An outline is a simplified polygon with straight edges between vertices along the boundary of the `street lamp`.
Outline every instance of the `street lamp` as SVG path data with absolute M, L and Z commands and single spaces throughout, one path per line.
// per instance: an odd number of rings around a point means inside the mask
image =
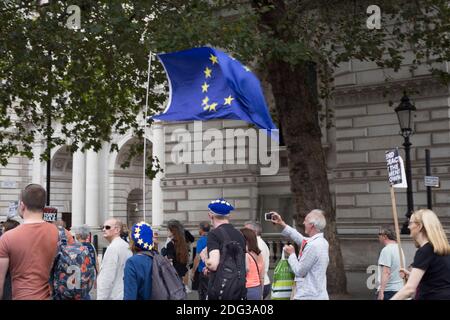
M 401 128 L 400 135 L 403 136 L 404 140 L 403 146 L 405 147 L 405 168 L 407 184 L 407 210 L 406 217 L 408 218 L 405 222 L 402 227 L 401 234 L 409 234 L 408 223 L 414 207 L 413 196 L 412 192 L 411 171 L 410 149 L 411 145 L 409 138 L 413 133 L 412 125 L 414 114 L 416 110 L 415 106 L 411 103 L 409 98 L 405 91 L 404 94 L 399 105 L 395 110 L 397 115 L 400 127 Z

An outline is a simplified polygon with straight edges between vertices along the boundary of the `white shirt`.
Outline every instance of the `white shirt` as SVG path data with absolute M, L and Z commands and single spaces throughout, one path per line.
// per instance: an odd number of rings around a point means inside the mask
M 97 300 L 123 300 L 124 290 L 124 269 L 126 260 L 132 256 L 132 252 L 129 248 L 129 244 L 118 236 L 111 243 L 108 247 L 102 261 L 99 274 L 97 280 Z
M 296 289 L 294 300 L 328 300 L 326 271 L 329 263 L 329 245 L 326 239 L 324 238 L 323 233 L 319 233 L 309 238 L 302 236 L 297 230 L 287 225 L 282 234 L 289 237 L 294 241 L 301 246 L 303 239 L 307 240 L 307 244 L 303 250 L 302 256 L 297 259 L 295 252 L 289 256 L 288 261 L 295 275 Z
M 267 245 L 264 241 L 260 236 L 257 236 L 257 243 L 258 247 L 261 251 L 264 261 L 264 285 L 267 285 L 271 283 L 268 274 L 269 267 L 270 261 L 270 251 Z

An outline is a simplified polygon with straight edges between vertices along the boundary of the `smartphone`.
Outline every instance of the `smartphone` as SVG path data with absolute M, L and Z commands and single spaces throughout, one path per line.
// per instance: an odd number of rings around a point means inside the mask
M 265 220 L 268 221 L 272 221 L 272 219 L 273 213 L 265 213 Z

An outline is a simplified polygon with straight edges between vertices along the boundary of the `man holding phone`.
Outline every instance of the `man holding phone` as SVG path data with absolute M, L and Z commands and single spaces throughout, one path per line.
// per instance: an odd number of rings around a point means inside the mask
M 304 219 L 305 232 L 309 237 L 305 237 L 296 230 L 286 224 L 278 213 L 274 212 L 269 212 L 273 215 L 266 214 L 266 219 L 270 218 L 273 223 L 279 225 L 283 228 L 282 234 L 290 238 L 302 248 L 297 259 L 293 245 L 285 245 L 283 249 L 285 251 L 290 266 L 295 274 L 296 292 L 293 298 L 295 300 L 328 300 L 326 272 L 329 262 L 329 245 L 323 234 L 326 223 L 324 212 L 319 209 L 313 209 Z

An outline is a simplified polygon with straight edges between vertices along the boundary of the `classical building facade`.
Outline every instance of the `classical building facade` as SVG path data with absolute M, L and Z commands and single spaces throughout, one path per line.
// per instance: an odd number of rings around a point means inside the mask
M 432 174 L 440 177 L 440 187 L 433 190 L 433 207 L 448 231 L 450 224 L 450 87 L 442 85 L 423 68 L 411 72 L 406 64 L 397 74 L 370 64 L 352 61 L 342 65 L 336 73 L 334 94 L 326 104 L 333 110 L 331 118 L 334 125 L 330 128 L 323 128 L 323 141 L 327 159 L 330 186 L 336 210 L 338 231 L 342 245 L 345 266 L 350 277 L 348 289 L 366 294 L 367 266 L 376 263 L 380 248 L 376 238 L 379 226 L 393 221 L 385 158 L 385 150 L 399 147 L 403 156 L 403 139 L 399 134 L 399 125 L 394 109 L 406 89 L 417 110 L 411 149 L 414 201 L 414 208 L 426 207 L 426 189 L 423 181 L 425 173 L 425 149 L 430 149 L 432 161 Z M 69 154 L 65 146 L 53 151 L 51 177 L 51 205 L 57 207 L 63 218 L 73 225 L 86 223 L 96 230 L 108 216 L 118 217 L 129 225 L 143 218 L 144 206 L 146 220 L 156 226 L 160 226 L 163 235 L 165 222 L 176 218 L 196 234 L 198 222 L 207 220 L 207 205 L 213 198 L 224 197 L 236 207 L 232 220 L 239 226 L 248 220 L 262 220 L 264 236 L 271 244 L 272 253 L 279 256 L 281 240 L 277 229 L 263 220 L 263 213 L 272 210 L 282 213 L 287 221 L 293 221 L 293 208 L 286 154 L 283 145 L 279 151 L 279 169 L 277 175 L 261 175 L 260 166 L 246 162 L 232 164 L 176 163 L 174 147 L 181 144 L 176 135 L 182 130 L 193 132 L 194 122 L 169 123 L 156 123 L 147 129 L 146 136 L 151 146 L 148 151 L 159 158 L 164 169 L 154 180 L 145 179 L 145 205 L 143 199 L 143 158 L 135 160 L 127 170 L 120 167 L 134 138 L 130 135 L 113 137 L 113 141 L 119 144 L 119 152 L 110 153 L 108 144 L 98 153 L 92 152 Z M 10 202 L 17 200 L 20 189 L 31 181 L 45 185 L 45 165 L 36 158 L 32 161 L 22 158 L 13 158 L 8 166 L 0 168 L 0 216 L 6 216 Z M 248 125 L 241 121 L 217 120 L 202 123 L 204 130 L 215 128 L 223 132 L 227 129 L 246 129 Z M 398 189 L 396 194 L 400 223 L 405 222 L 406 202 L 406 190 Z M 407 254 L 407 263 L 412 262 L 413 246 L 406 235 L 403 239 Z M 35 144 L 36 156 L 42 151 L 42 145 Z M 242 160 L 248 160 L 252 148 L 248 149 Z M 442 64 L 441 68 L 448 70 L 450 64 Z M 200 150 L 209 142 L 200 142 Z M 191 150 L 199 150 L 192 141 Z M 385 83 L 386 75 L 392 79 Z M 395 104 L 389 107 L 389 101 Z

